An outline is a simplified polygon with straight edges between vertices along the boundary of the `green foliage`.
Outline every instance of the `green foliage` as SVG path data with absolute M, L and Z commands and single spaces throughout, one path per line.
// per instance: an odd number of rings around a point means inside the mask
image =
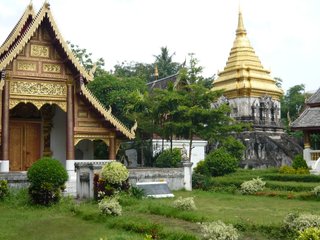
M 109 183 L 114 184 L 120 184 L 128 179 L 129 175 L 128 169 L 122 164 L 123 163 L 113 161 L 111 162 L 106 164 L 102 167 L 101 172 L 101 179 Z
M 156 57 L 155 63 L 157 66 L 159 75 L 159 79 L 175 74 L 178 72 L 180 65 L 179 63 L 173 61 L 172 59 L 175 54 L 176 53 L 170 54 L 168 48 L 166 47 L 161 47 L 161 53 L 158 55 L 154 55 L 155 59 Z
M 246 148 L 242 142 L 231 136 L 229 136 L 223 139 L 222 140 L 221 146 L 223 146 L 226 150 L 229 153 L 239 161 L 242 159 L 244 152 L 244 151 Z
M 320 228 L 312 227 L 310 227 L 304 230 L 299 232 L 299 235 L 297 239 L 295 240 L 320 240 Z
M 146 82 L 148 82 L 154 80 L 152 76 L 154 72 L 154 68 L 153 64 L 148 64 L 137 62 L 132 61 L 130 62 L 125 61 L 120 63 L 119 63 L 114 66 L 114 70 L 113 75 L 120 78 L 138 78 Z
M 144 190 L 140 188 L 133 186 L 131 186 L 129 190 L 130 195 L 137 199 L 142 199 L 145 195 Z
M 302 155 L 300 154 L 299 154 L 295 156 L 292 163 L 292 167 L 297 170 L 297 169 L 302 168 L 308 169 L 308 167 L 306 161 L 304 160 Z
M 231 224 L 227 225 L 221 221 L 219 219 L 219 221 L 200 224 L 201 230 L 202 235 L 203 239 L 210 240 L 236 240 L 239 238 L 239 234 L 236 228 L 234 228 Z
M 43 158 L 35 162 L 28 170 L 27 174 L 29 182 L 30 182 L 29 191 L 30 196 L 33 202 L 37 204 L 46 205 L 59 201 L 62 189 L 64 189 L 64 184 L 68 179 L 68 175 L 66 170 L 58 160 L 48 157 L 43 157 Z
M 279 170 L 279 173 L 284 174 L 294 174 L 296 173 L 296 169 L 295 169 L 291 166 L 283 165 L 285 166 L 281 166 Z
M 259 191 L 262 191 L 264 188 L 266 184 L 266 182 L 262 181 L 262 179 L 258 177 L 253 179 L 242 183 L 240 187 L 240 192 L 243 194 L 253 194 Z
M 181 153 L 179 149 L 177 148 L 172 149 L 172 151 L 169 149 L 164 150 L 157 158 L 155 164 L 156 167 L 162 167 L 164 168 L 169 167 L 167 168 L 174 167 L 178 167 L 181 162 Z
M 298 117 L 301 110 L 304 105 L 306 96 L 304 90 L 305 92 L 305 88 L 304 84 L 299 84 L 301 85 L 296 85 L 290 88 L 282 98 L 281 101 L 281 116 L 287 120 L 287 122 L 291 120 L 292 121 L 296 119 Z M 289 119 L 286 118 L 290 117 L 289 118 Z
M 99 209 L 101 213 L 107 215 L 120 216 L 122 213 L 122 208 L 118 201 L 119 200 L 115 197 L 105 197 L 98 203 Z
M 189 211 L 191 210 L 195 210 L 197 209 L 195 204 L 194 199 L 193 197 L 183 198 L 181 196 L 173 202 L 173 207 L 181 210 L 185 210 Z
M 105 107 L 108 109 L 110 106 L 112 109 L 112 113 L 123 122 L 127 125 L 132 125 L 132 120 L 127 117 L 126 110 L 127 106 L 132 103 L 133 99 L 131 97 L 132 92 L 138 91 L 141 92 L 146 92 L 146 86 L 145 81 L 138 78 L 123 78 L 117 77 L 107 73 L 105 73 L 95 78 L 95 80 L 89 83 L 88 87 Z
M 237 159 L 228 153 L 225 149 L 225 148 L 221 147 L 212 152 L 207 155 L 205 159 L 203 164 L 201 163 L 199 168 L 196 168 L 195 171 L 197 173 L 213 176 L 222 176 L 236 171 L 237 168 L 239 163 Z
M 202 171 L 197 169 L 197 171 L 196 172 L 194 168 L 194 171 L 192 177 L 192 187 L 195 189 L 199 189 L 207 191 L 208 190 L 212 187 L 211 184 L 211 176 L 209 176 L 206 174 L 200 174 L 197 172 L 202 172 Z M 198 163 L 197 168 L 199 164 L 200 163 L 205 162 L 203 161 L 202 161 Z
M 0 200 L 4 199 L 9 193 L 9 191 L 8 184 L 6 180 L 0 180 Z

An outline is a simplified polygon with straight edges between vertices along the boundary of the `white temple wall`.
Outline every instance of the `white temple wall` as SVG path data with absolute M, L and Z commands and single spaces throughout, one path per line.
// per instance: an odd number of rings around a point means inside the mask
M 66 164 L 66 113 L 59 107 L 55 106 L 55 114 L 52 120 L 52 122 L 53 126 L 52 126 L 50 139 L 51 145 L 52 157 L 58 160 L 65 166 Z

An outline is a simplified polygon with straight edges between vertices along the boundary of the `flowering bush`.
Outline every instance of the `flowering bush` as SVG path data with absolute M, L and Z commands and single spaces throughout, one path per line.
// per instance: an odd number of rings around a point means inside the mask
M 284 174 L 296 174 L 296 169 L 295 169 L 291 166 L 283 165 L 285 166 L 281 166 L 279 170 L 279 173 Z
M 315 196 L 320 197 L 320 185 L 318 186 L 317 186 L 314 188 L 312 192 L 313 192 Z
M 118 162 L 112 162 L 105 165 L 104 165 L 101 171 L 101 179 L 106 181 L 112 184 L 120 184 L 124 181 L 128 179 L 129 173 L 127 169 L 122 163 Z
M 194 198 L 192 197 L 185 198 L 179 197 L 178 199 L 173 202 L 173 207 L 181 210 L 195 210 L 196 208 L 194 201 Z
M 221 221 L 215 221 L 217 222 L 202 223 L 201 226 L 201 231 L 203 239 L 208 240 L 236 240 L 239 238 L 239 234 L 237 230 L 231 225 L 227 225 Z
M 289 230 L 292 231 L 303 231 L 308 228 L 313 227 L 320 227 L 320 216 L 307 213 L 304 214 L 290 213 L 285 217 L 284 222 L 284 227 Z
M 7 196 L 9 192 L 8 185 L 7 181 L 5 180 L 0 180 L 0 199 L 2 199 Z
M 320 240 L 320 228 L 311 227 L 304 230 L 305 231 L 300 231 L 297 240 Z
M 118 199 L 114 197 L 105 197 L 100 201 L 98 205 L 101 212 L 102 213 L 106 215 L 110 215 L 119 216 L 122 214 L 122 208 L 118 201 Z
M 265 186 L 266 182 L 262 181 L 262 179 L 258 177 L 253 179 L 242 183 L 241 186 L 240 192 L 243 194 L 252 194 L 263 190 Z

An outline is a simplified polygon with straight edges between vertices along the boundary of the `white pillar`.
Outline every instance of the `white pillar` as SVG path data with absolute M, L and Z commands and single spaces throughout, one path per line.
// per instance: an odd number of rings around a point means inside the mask
M 184 161 L 183 163 L 184 171 L 184 187 L 186 191 L 192 191 L 192 168 L 191 168 L 193 164 L 193 163 L 188 161 Z

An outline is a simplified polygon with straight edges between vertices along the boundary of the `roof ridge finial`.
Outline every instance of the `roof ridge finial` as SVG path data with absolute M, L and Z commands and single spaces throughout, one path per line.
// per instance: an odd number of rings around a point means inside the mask
M 239 11 L 238 20 L 238 24 L 236 32 L 237 37 L 239 35 L 246 35 L 246 30 L 244 26 L 242 14 L 242 12 L 239 4 Z

